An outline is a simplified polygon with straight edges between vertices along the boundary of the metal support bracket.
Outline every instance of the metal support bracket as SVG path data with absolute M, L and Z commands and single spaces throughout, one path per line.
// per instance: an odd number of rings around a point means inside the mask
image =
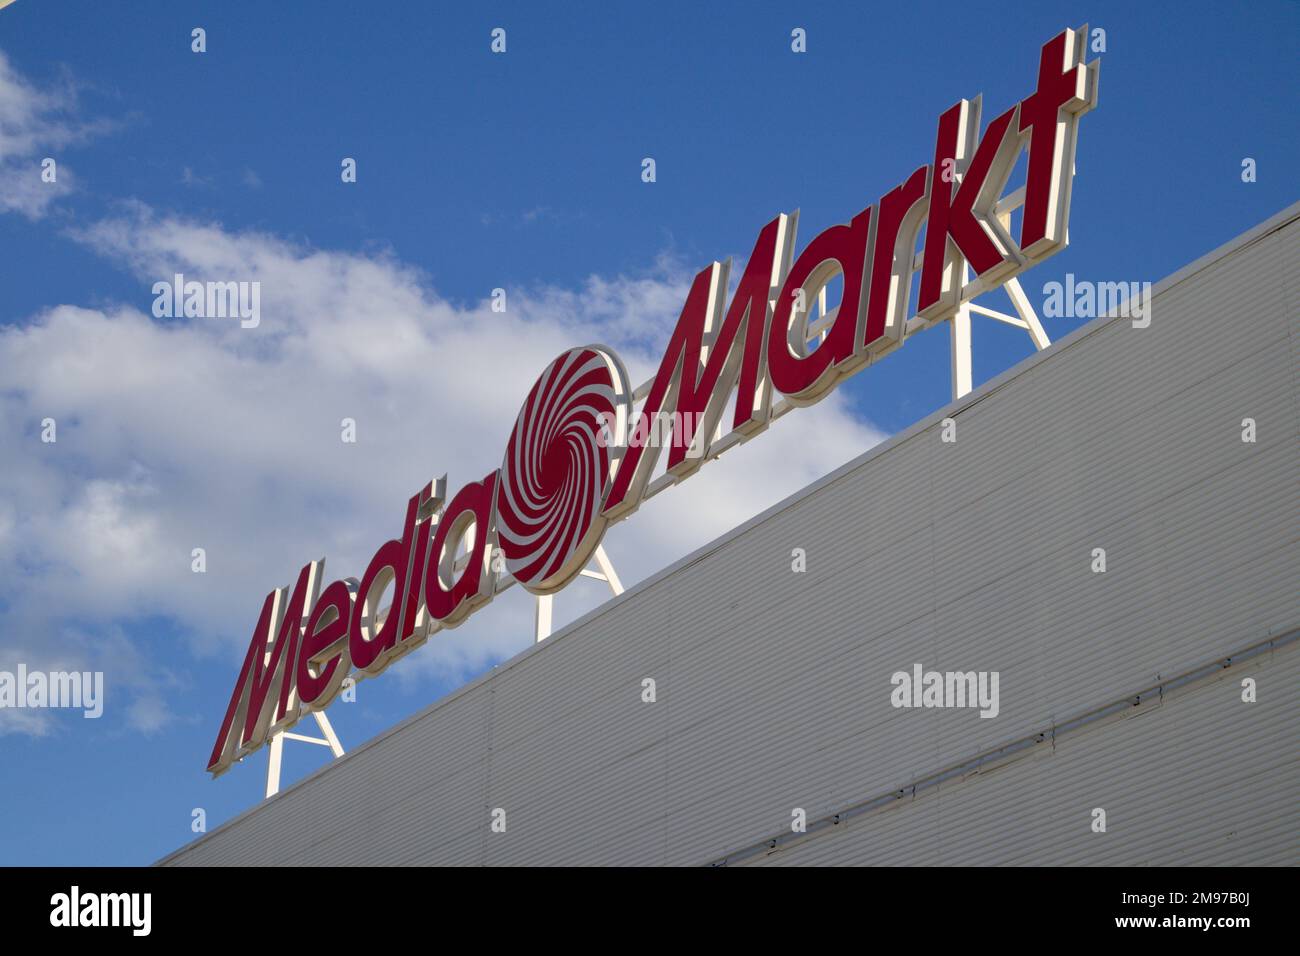
M 581 576 L 606 581 L 613 595 L 617 596 L 624 592 L 624 587 L 602 545 L 598 545 L 592 557 L 597 569 L 585 568 L 580 572 Z M 538 644 L 552 634 L 553 595 L 536 595 L 535 632 L 535 639 Z
M 324 711 L 316 711 L 312 713 L 323 736 L 319 738 L 282 730 L 270 739 L 268 770 L 265 796 L 269 798 L 279 792 L 280 784 L 283 747 L 285 739 L 329 747 L 335 758 L 343 756 L 344 750 Z

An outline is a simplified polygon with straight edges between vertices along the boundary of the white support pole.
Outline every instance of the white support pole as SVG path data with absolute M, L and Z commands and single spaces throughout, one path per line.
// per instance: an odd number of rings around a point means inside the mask
M 955 401 L 972 390 L 972 363 L 971 316 L 969 308 L 964 303 L 952 317 L 951 347 L 952 396 Z
M 328 747 L 336 759 L 344 755 L 344 750 L 325 713 L 321 711 L 314 711 L 313 716 L 323 736 L 318 738 L 281 730 L 270 739 L 268 770 L 265 795 L 268 798 L 278 793 L 280 786 L 284 740 L 291 740 Z
M 968 303 L 963 302 L 951 318 L 951 353 L 952 397 L 956 400 L 972 391 L 972 361 L 971 312 Z M 969 266 L 963 261 L 961 270 L 963 288 L 969 281 Z
M 330 748 L 334 757 L 338 758 L 344 755 L 344 750 L 326 714 L 322 711 L 314 711 L 313 715 L 322 734 L 325 742 Z
M 553 594 L 536 595 L 535 634 L 535 640 L 539 643 L 551 635 L 552 626 Z
M 1045 350 L 1051 343 L 1034 309 L 1017 278 L 1013 277 L 1005 282 L 1004 287 L 1018 315 L 1024 323 L 1037 350 Z
M 270 741 L 268 771 L 265 795 L 267 799 L 279 791 L 283 746 L 283 734 L 275 734 Z
M 1021 319 L 1017 317 L 981 306 L 972 301 L 968 306 L 973 314 L 989 317 L 1025 331 L 1029 331 L 1029 326 Z
M 598 570 L 584 569 L 579 573 L 583 576 L 606 581 L 614 597 L 623 594 L 624 588 L 602 544 L 598 545 L 592 555 Z M 549 637 L 552 632 L 553 606 L 553 594 L 535 596 L 535 641 L 539 643 Z
M 594 553 L 595 561 L 605 579 L 608 583 L 613 595 L 617 596 L 623 593 L 624 588 L 609 558 L 602 545 L 598 545 Z

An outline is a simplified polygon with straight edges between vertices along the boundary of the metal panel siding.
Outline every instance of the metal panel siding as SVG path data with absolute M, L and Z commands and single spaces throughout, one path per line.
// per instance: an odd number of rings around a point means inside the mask
M 1033 864 L 1118 865 L 1295 864 L 1300 846 L 1300 804 L 1296 799 L 1300 710 L 1295 707 L 1294 689 L 1300 679 L 1300 651 L 1293 645 L 1127 716 L 1063 738 L 1037 755 L 955 781 L 883 811 L 866 814 L 774 852 L 750 859 L 750 865 L 911 864 Z M 1261 698 L 1254 704 L 1242 703 L 1240 681 L 1247 676 L 1257 680 Z M 1097 807 L 1107 810 L 1107 833 L 1093 833 L 1091 811 Z
M 844 469 L 164 861 L 171 864 L 460 863 L 706 863 L 788 833 L 792 807 L 822 818 L 1300 625 L 1300 450 L 1296 278 L 1300 265 L 1300 228 L 1293 211 L 1288 224 L 1196 267 L 1156 295 L 1149 329 L 1105 320 L 944 412 L 957 420 L 957 443 L 940 441 L 940 415 Z M 746 861 L 756 863 L 1297 863 L 1296 681 L 1300 652 L 1294 643 L 1056 741 Z M 1002 709 L 995 720 L 968 710 L 893 709 L 889 675 L 919 662 L 927 669 L 1000 672 Z M 1090 833 L 1088 810 L 1107 807 L 1110 833 Z M 1259 678 L 1260 702 L 1240 703 L 1241 677 Z M 506 809 L 507 833 L 489 833 L 489 811 Z M 1242 418 L 1257 419 L 1258 443 L 1239 441 Z M 807 549 L 807 573 L 790 573 L 791 549 Z M 1092 548 L 1106 548 L 1108 572 L 1090 572 Z M 657 680 L 658 703 L 640 701 L 644 677 Z M 669 495 L 632 521 L 673 506 Z

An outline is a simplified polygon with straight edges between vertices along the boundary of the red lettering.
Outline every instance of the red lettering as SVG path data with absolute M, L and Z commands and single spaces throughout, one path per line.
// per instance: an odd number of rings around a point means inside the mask
M 492 525 L 498 472 L 494 470 L 481 481 L 467 485 L 458 492 L 439 519 L 433 542 L 424 584 L 425 602 L 429 615 L 444 626 L 453 627 L 462 622 L 468 614 L 493 596 L 493 578 L 489 554 L 493 545 Z M 456 550 L 462 538 L 472 536 L 466 564 L 458 579 L 455 574 Z
M 312 561 L 302 569 L 287 606 L 283 587 L 271 592 L 265 600 L 209 761 L 208 770 L 216 774 L 222 773 L 241 752 L 253 749 L 264 741 L 269 730 L 293 723 L 297 719 L 295 691 L 299 634 L 306 607 L 315 603 L 324 561 Z M 270 704 L 273 699 L 279 701 L 273 716 Z M 242 735 L 234 733 L 242 724 Z
M 861 361 L 857 346 L 867 279 L 866 272 L 873 209 L 869 207 L 846 224 L 832 226 L 816 236 L 802 252 L 790 270 L 777 299 L 768 336 L 767 359 L 772 386 L 797 404 L 810 404 L 823 396 L 837 380 L 852 371 Z M 811 353 L 790 341 L 790 330 L 796 318 L 807 313 L 813 299 L 837 273 L 844 276 L 843 294 L 838 313 L 825 339 Z M 804 308 L 802 313 L 795 312 L 800 291 Z
M 660 414 L 676 411 L 698 424 L 691 430 L 699 443 L 690 457 L 690 441 L 674 427 L 667 469 L 680 477 L 692 472 L 701 463 L 733 385 L 738 388 L 733 428 L 754 434 L 766 425 L 770 394 L 762 379 L 764 339 L 771 310 L 769 300 L 771 289 L 788 260 L 790 219 L 782 214 L 767 224 L 759 234 L 725 318 L 711 347 L 703 344 L 712 331 L 728 286 L 729 265 L 713 264 L 696 275 L 632 434 L 655 435 Z M 612 519 L 635 511 L 658 456 L 657 442 L 635 441 L 626 450 L 609 491 L 602 514 Z
M 254 629 L 253 635 L 209 760 L 208 771 L 217 774 L 223 772 L 234 761 L 236 748 L 232 745 L 238 738 L 231 732 L 246 712 L 247 694 L 254 665 L 263 659 L 274 621 L 278 619 L 279 607 L 283 600 L 284 590 L 278 589 L 268 594 Z
M 1067 29 L 1042 47 L 1036 92 L 1020 103 L 1019 130 L 1029 133 L 1029 155 L 1026 178 L 1026 196 L 1019 244 L 1025 254 L 1038 258 L 1062 246 L 1065 240 L 1065 220 L 1073 174 L 1074 151 L 1077 134 L 1077 118 L 1092 107 L 1094 97 L 1089 92 L 1089 69 L 1082 65 L 1084 34 Z
M 445 478 L 428 484 L 416 495 L 409 499 L 401 539 L 388 540 L 374 555 L 361 580 L 357 600 L 352 610 L 349 628 L 349 648 L 353 665 L 371 676 L 382 672 L 394 658 L 417 645 L 421 641 L 408 642 L 414 633 L 419 619 L 432 516 L 445 494 Z M 393 585 L 393 598 L 381 624 L 378 604 L 389 584 Z
M 325 589 L 315 606 L 305 628 L 296 668 L 296 684 L 304 713 L 323 709 L 333 700 L 350 668 L 348 636 L 352 597 L 347 581 L 335 581 Z
M 296 666 L 299 637 L 308 609 L 315 605 L 319 591 L 322 561 L 313 561 L 301 570 L 290 599 L 278 616 L 278 631 L 274 643 L 264 655 L 256 655 L 250 681 L 248 709 L 244 724 L 243 743 L 260 742 L 265 739 L 270 729 L 285 722 L 291 723 L 297 719 L 295 695 Z M 269 704 L 277 687 L 280 692 L 273 722 Z M 295 711 L 291 716 L 288 712 L 292 703 Z
M 925 202 L 929 168 L 924 166 L 916 170 L 905 182 L 881 198 L 874 244 L 868 309 L 862 343 L 874 350 L 882 351 L 902 340 L 904 325 L 908 318 L 907 310 L 916 240 L 926 212 Z
M 979 119 L 979 106 L 964 99 L 941 115 L 936 143 L 919 296 L 918 314 L 935 321 L 946 318 L 958 307 L 962 288 L 961 263 L 967 261 L 978 276 L 993 279 L 999 270 L 1011 271 L 1018 263 L 1002 231 L 990 214 L 1008 179 L 1019 148 L 1019 139 L 1013 127 L 1017 106 L 993 120 L 971 156 Z M 960 183 L 954 192 L 953 185 L 960 172 Z M 970 164 L 961 172 L 968 156 Z

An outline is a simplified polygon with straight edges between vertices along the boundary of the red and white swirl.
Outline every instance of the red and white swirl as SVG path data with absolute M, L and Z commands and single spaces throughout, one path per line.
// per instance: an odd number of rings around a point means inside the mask
M 501 470 L 497 504 L 497 535 L 508 571 L 531 593 L 549 593 L 559 589 L 584 567 L 600 541 L 607 523 L 601 512 L 610 481 L 611 469 L 626 429 L 630 392 L 621 362 L 613 353 L 596 345 L 569 350 L 554 360 L 534 384 L 521 410 L 509 440 Z

